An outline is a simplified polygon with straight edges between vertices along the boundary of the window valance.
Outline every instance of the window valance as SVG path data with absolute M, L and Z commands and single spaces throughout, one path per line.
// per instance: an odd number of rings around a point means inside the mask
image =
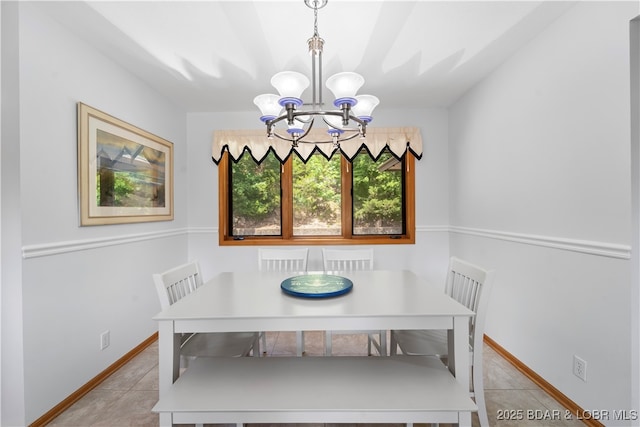
M 219 163 L 225 150 L 229 153 L 233 160 L 238 161 L 247 151 L 259 164 L 271 150 L 283 164 L 294 150 L 304 163 L 316 150 L 329 159 L 338 150 L 332 142 L 304 143 L 299 143 L 297 147 L 292 147 L 291 143 L 275 137 L 271 139 L 266 138 L 264 129 L 258 130 L 224 130 L 214 131 L 212 157 L 215 164 Z M 397 128 L 367 128 L 366 138 L 362 139 L 358 137 L 341 143 L 339 150 L 350 162 L 363 147 L 375 161 L 386 147 L 392 154 L 400 160 L 408 151 L 418 159 L 422 157 L 423 150 L 420 129 L 413 127 L 399 127 Z M 306 140 L 327 141 L 327 135 L 324 130 L 312 129 Z

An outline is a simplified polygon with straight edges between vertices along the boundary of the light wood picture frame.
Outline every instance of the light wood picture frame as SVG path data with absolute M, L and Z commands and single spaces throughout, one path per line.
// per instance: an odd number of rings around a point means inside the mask
M 82 103 L 77 103 L 78 125 L 78 184 L 81 226 L 129 223 L 157 221 L 168 221 L 174 219 L 173 199 L 173 143 Z

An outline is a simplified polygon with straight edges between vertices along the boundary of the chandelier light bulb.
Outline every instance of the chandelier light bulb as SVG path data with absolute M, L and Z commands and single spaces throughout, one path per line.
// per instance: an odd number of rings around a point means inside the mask
M 301 96 L 305 89 L 309 86 L 310 82 L 308 78 L 302 73 L 291 71 L 283 71 L 274 75 L 271 80 L 271 84 L 276 88 L 280 95 L 280 105 L 284 106 L 287 103 L 292 103 L 301 106 L 302 104 Z
M 342 72 L 333 75 L 327 79 L 326 84 L 327 88 L 332 92 L 335 98 L 334 105 L 339 108 L 343 104 L 348 104 L 352 107 L 357 102 L 355 98 L 357 92 L 364 83 L 364 78 L 359 74 L 352 72 Z
M 372 120 L 372 112 L 379 103 L 379 99 L 375 96 L 371 95 L 360 95 L 355 97 L 357 101 L 356 105 L 351 110 L 354 115 L 360 119 L 368 123 Z
M 260 110 L 262 114 L 260 120 L 266 123 L 267 121 L 272 120 L 279 116 L 282 110 L 282 107 L 279 103 L 280 96 L 273 94 L 262 94 L 254 97 L 254 103 Z

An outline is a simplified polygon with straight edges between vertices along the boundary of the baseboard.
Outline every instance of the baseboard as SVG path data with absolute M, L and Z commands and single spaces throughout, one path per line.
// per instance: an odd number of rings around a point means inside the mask
M 156 332 L 107 368 L 46 413 L 32 423 L 29 427 L 40 427 L 45 426 L 92 390 L 123 366 L 148 347 L 158 339 L 158 333 Z
M 532 381 L 575 416 L 578 414 L 585 425 L 592 427 L 604 427 L 604 425 L 590 416 L 589 412 L 584 410 L 578 405 L 539 375 L 528 367 L 488 336 L 484 335 L 484 343 L 495 351 L 501 356 L 515 367 L 520 372 Z

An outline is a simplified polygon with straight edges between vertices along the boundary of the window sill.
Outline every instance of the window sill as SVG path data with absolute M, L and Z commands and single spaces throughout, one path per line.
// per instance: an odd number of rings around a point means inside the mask
M 408 236 L 395 236 L 362 236 L 349 238 L 325 236 L 312 237 L 308 236 L 293 237 L 286 239 L 272 236 L 264 237 L 257 237 L 253 236 L 249 237 L 239 238 L 221 236 L 219 242 L 219 246 L 275 246 L 279 245 L 288 246 L 298 246 L 302 245 L 307 246 L 350 245 L 407 244 L 415 244 L 415 238 Z

